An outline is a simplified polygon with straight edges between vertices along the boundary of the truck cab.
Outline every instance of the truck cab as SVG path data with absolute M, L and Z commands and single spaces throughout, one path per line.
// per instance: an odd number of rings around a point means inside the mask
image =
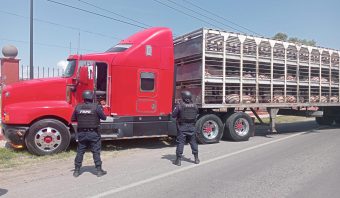
M 157 27 L 142 31 L 122 41 L 103 53 L 80 55 L 72 55 L 68 57 L 68 64 L 63 76 L 58 78 L 38 79 L 19 82 L 4 86 L 2 90 L 2 130 L 6 138 L 11 145 L 18 148 L 25 146 L 32 153 L 38 155 L 52 154 L 66 150 L 76 129 L 76 123 L 71 123 L 71 117 L 76 105 L 83 102 L 81 97 L 84 90 L 92 90 L 95 94 L 95 102 L 102 106 L 105 113 L 108 117 L 106 121 L 102 121 L 99 128 L 103 139 L 133 138 L 168 135 L 176 135 L 176 129 L 175 124 L 170 116 L 174 99 L 174 53 L 172 33 L 168 28 Z

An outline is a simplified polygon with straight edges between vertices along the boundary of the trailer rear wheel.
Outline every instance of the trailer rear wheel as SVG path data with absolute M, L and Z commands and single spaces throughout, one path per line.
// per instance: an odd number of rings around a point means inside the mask
M 223 124 L 220 118 L 217 116 L 213 114 L 208 114 L 198 118 L 200 119 L 196 122 L 197 132 L 197 138 L 199 142 L 200 143 L 204 144 L 213 143 L 218 143 L 220 140 L 222 136 L 223 132 Z
M 334 120 L 335 119 L 333 119 L 329 117 L 315 117 L 315 122 L 316 120 L 317 124 L 322 125 L 332 125 Z
M 226 139 L 230 139 L 236 141 L 247 141 L 252 134 L 254 132 L 255 128 L 254 124 L 251 118 L 248 114 L 241 112 L 236 112 L 227 118 L 226 120 L 223 137 Z
M 25 140 L 26 145 L 28 150 L 33 154 L 38 155 L 46 155 L 53 154 L 64 151 L 68 148 L 71 138 L 70 132 L 66 125 L 59 121 L 54 119 L 44 119 L 34 123 L 30 128 Z

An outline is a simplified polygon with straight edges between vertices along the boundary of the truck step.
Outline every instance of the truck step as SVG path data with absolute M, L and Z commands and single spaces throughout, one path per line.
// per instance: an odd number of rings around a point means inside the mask
M 118 138 L 118 133 L 114 133 L 116 134 L 102 134 L 101 137 L 103 139 L 114 139 Z

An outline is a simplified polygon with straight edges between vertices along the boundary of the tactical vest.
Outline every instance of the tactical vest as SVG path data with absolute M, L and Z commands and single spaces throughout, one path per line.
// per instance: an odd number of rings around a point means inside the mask
M 91 103 L 89 104 L 81 104 L 77 106 L 77 115 L 78 127 L 79 129 L 84 128 L 89 128 L 94 129 L 98 128 L 98 127 L 100 123 L 100 119 L 96 112 L 97 106 L 96 104 Z
M 179 120 L 180 123 L 195 123 L 198 113 L 198 109 L 196 105 L 192 103 L 183 103 L 183 101 L 180 105 Z

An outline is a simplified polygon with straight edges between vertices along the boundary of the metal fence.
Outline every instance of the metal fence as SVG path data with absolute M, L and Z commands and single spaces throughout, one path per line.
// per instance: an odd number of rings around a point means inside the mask
M 41 67 L 37 66 L 39 67 L 33 67 L 33 78 L 35 79 L 40 78 L 59 77 L 64 73 L 64 70 L 62 68 L 52 67 Z M 22 80 L 26 80 L 30 79 L 30 70 L 29 66 L 27 66 L 21 65 L 20 68 L 19 75 L 19 79 Z

